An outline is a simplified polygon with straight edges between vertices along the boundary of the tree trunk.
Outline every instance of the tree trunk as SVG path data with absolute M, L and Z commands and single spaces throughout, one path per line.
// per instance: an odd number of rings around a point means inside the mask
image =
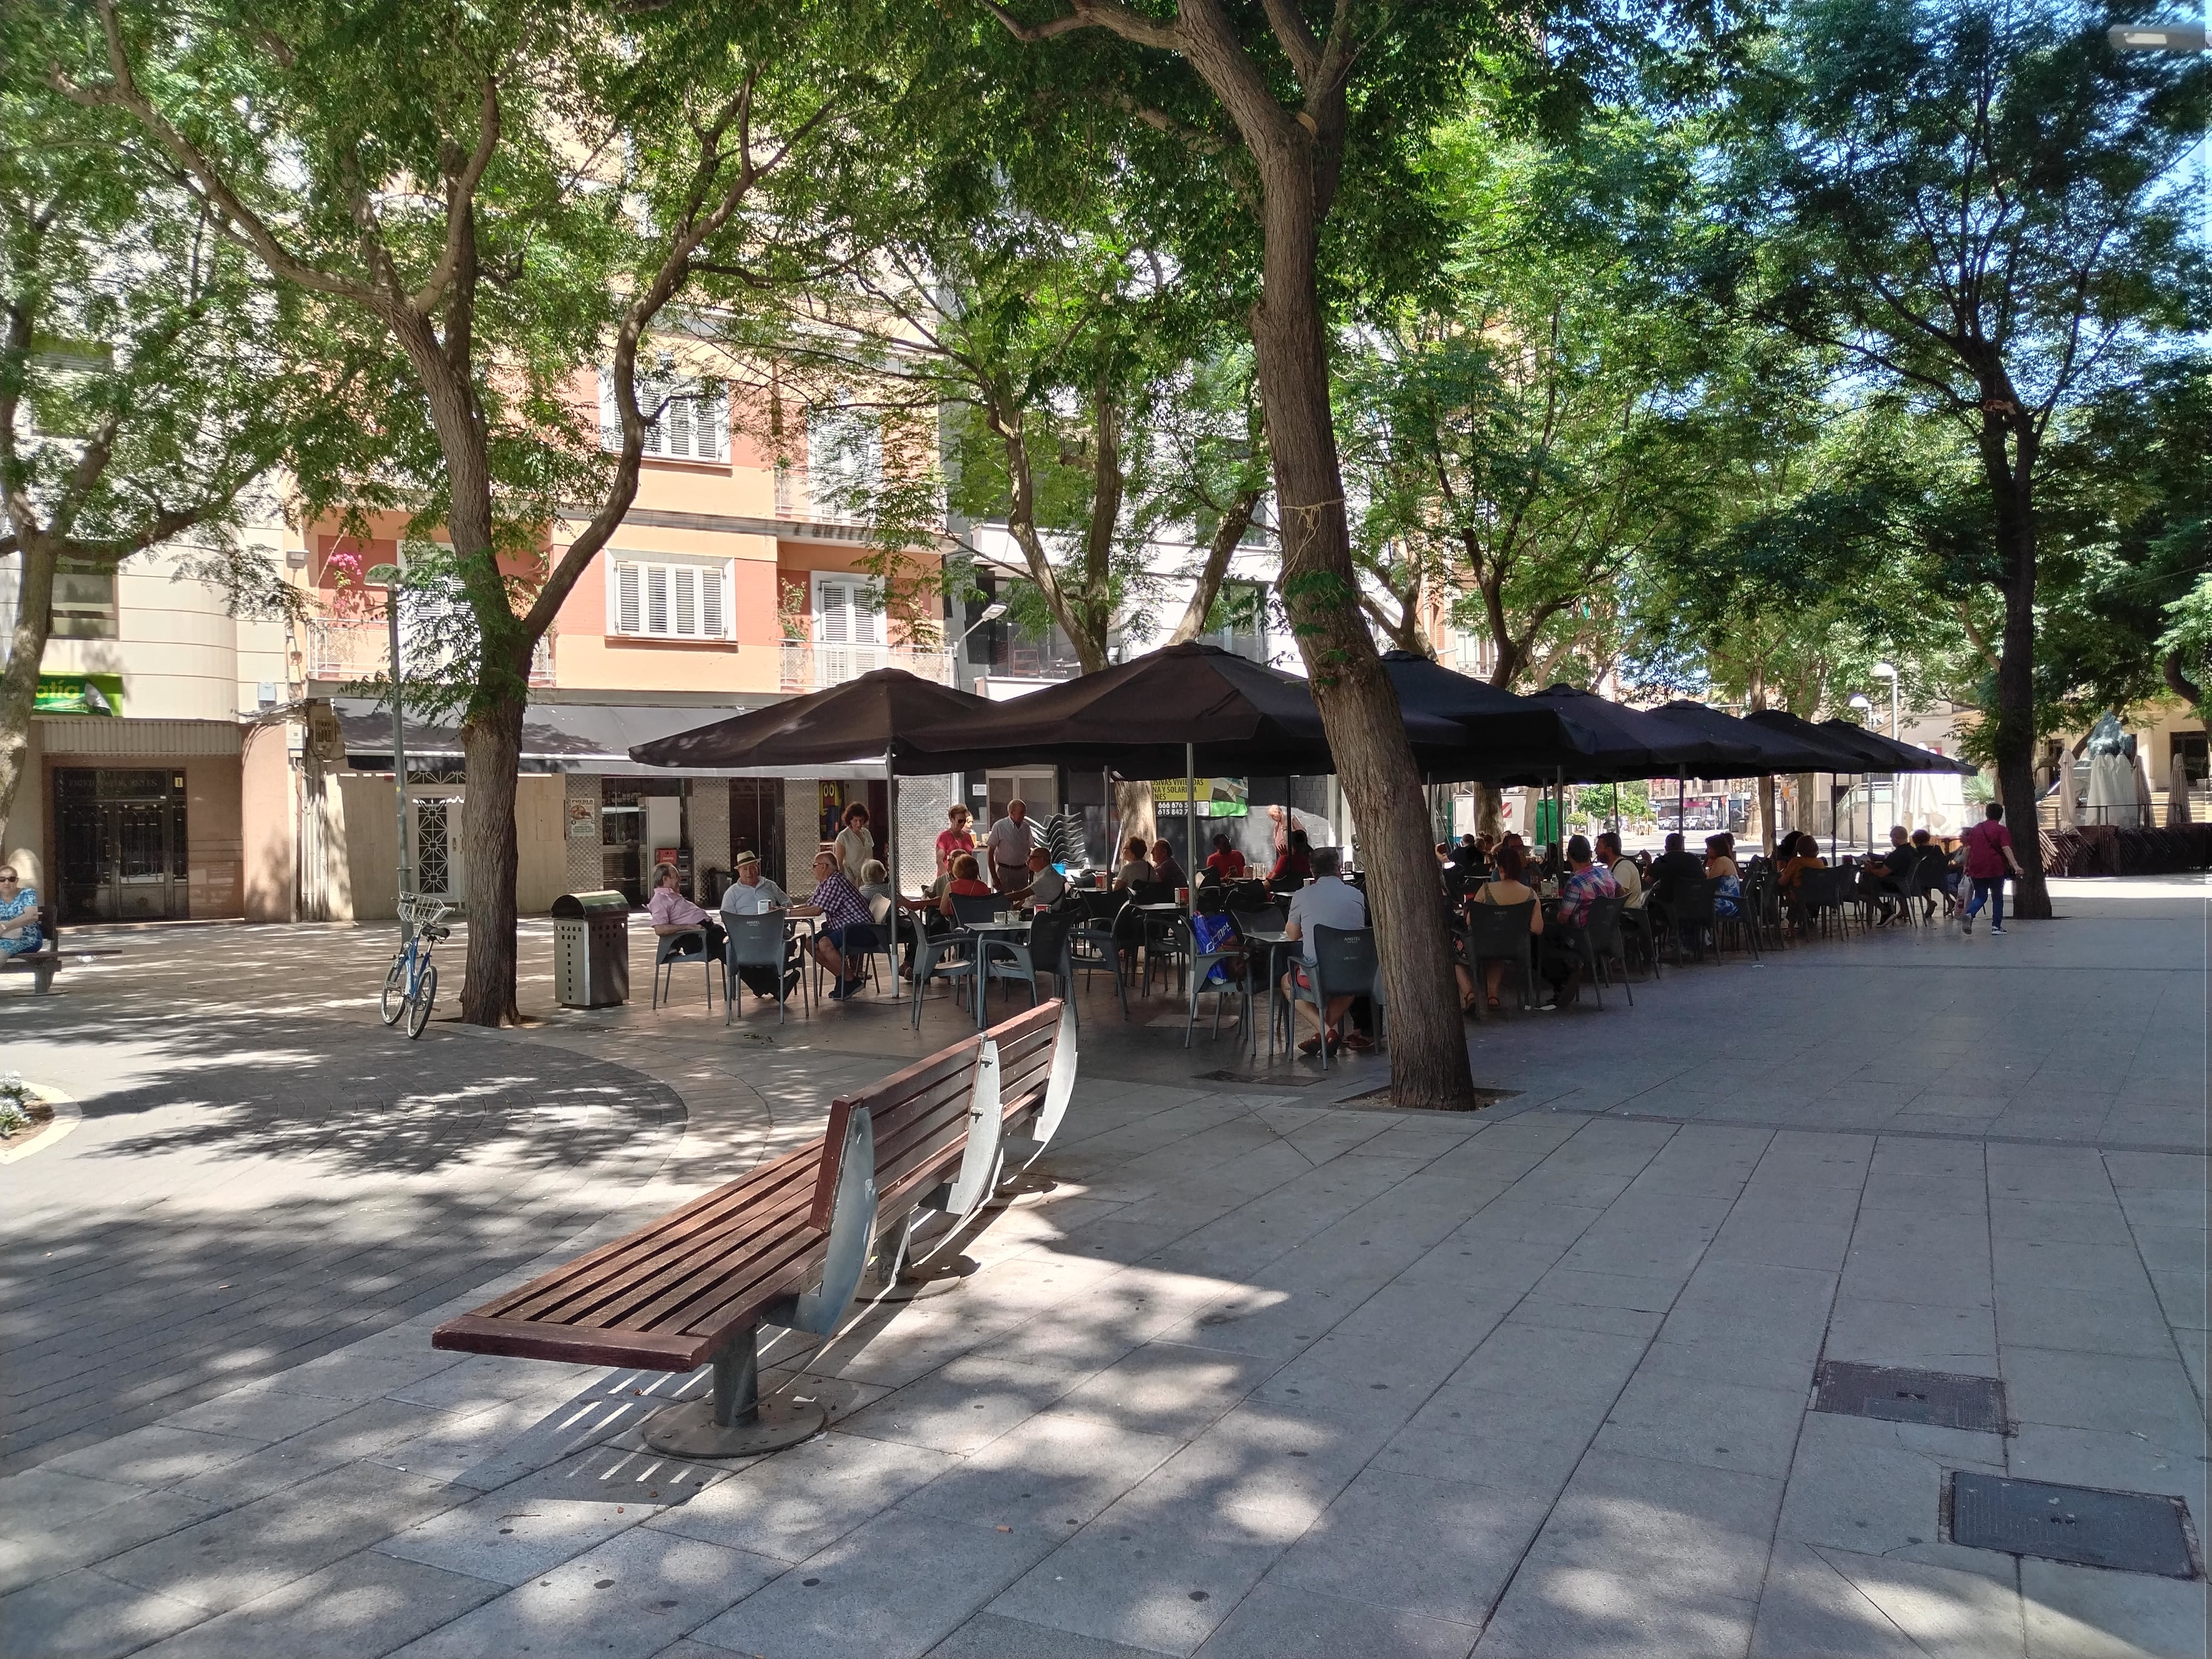
M 517 902 L 518 839 L 515 817 L 523 704 L 507 698 L 464 721 L 461 729 L 466 783 L 462 817 L 463 866 L 467 894 L 468 945 L 461 1000 L 461 1018 L 471 1024 L 494 1026 L 517 1022 Z
M 1398 703 L 1360 610 L 1330 404 L 1327 342 L 1316 282 L 1317 225 L 1310 159 L 1276 157 L 1265 179 L 1263 297 L 1249 315 L 1276 489 L 1282 556 L 1281 586 L 1360 844 L 1388 1005 L 1393 1103 L 1409 1108 L 1466 1109 L 1474 1104 L 1464 1028 L 1450 971 L 1451 950 L 1429 830 L 1427 805 Z
M 1998 788 L 2022 871 L 2015 884 L 2014 915 L 2027 919 L 2049 918 L 2053 913 L 2043 866 L 2033 769 L 2035 729 L 2033 689 L 2036 550 L 2032 520 L 2017 526 L 2007 591 L 2003 641 L 1996 684 L 1998 727 L 1995 744 Z
M 2036 731 L 2033 670 L 2038 552 L 2033 491 L 2036 437 L 2024 423 L 2015 434 L 2006 424 L 2004 411 L 2017 408 L 2009 384 L 1991 384 L 1984 396 L 1990 412 L 1979 441 L 1986 478 L 1991 490 L 1997 546 L 2005 559 L 2005 614 L 1996 681 L 1994 743 L 1998 791 L 2022 872 L 2015 884 L 2014 915 L 2024 919 L 2049 918 L 2052 913 L 2042 860 L 2034 775 Z
M 46 536 L 18 532 L 21 577 L 5 672 L 0 674 L 0 830 L 8 824 L 27 763 L 28 733 L 35 702 L 37 683 L 51 625 L 51 602 L 58 556 L 56 544 Z
M 1499 838 L 1501 831 L 1501 794 L 1497 787 L 1478 781 L 1473 785 L 1474 833 L 1480 837 L 1487 836 L 1493 843 Z
M 1115 784 L 1116 826 L 1115 844 L 1108 861 L 1110 870 L 1118 868 L 1123 845 L 1132 837 L 1142 837 L 1148 848 L 1158 837 L 1158 819 L 1151 781 L 1122 780 Z

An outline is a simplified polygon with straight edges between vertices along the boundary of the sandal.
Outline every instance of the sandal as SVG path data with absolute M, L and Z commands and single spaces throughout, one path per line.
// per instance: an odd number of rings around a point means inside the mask
M 1303 1054 L 1311 1055 L 1320 1051 L 1322 1045 L 1322 1038 L 1317 1036 L 1303 1038 L 1298 1044 L 1298 1050 Z

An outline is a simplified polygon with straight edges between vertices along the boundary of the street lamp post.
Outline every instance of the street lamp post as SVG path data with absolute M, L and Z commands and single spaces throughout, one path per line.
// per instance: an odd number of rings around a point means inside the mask
M 1007 612 L 1008 605 L 1003 601 L 994 601 L 986 606 L 975 622 L 961 631 L 953 641 L 951 653 L 957 665 L 962 658 L 966 641 L 976 629 L 1003 617 Z
M 1901 733 L 1899 708 L 1899 677 L 1898 668 L 1887 662 L 1876 662 L 1872 672 L 1877 676 L 1886 678 L 1890 683 L 1892 713 L 1892 739 L 1901 741 Z
M 1855 694 L 1849 699 L 1848 707 L 1871 719 L 1873 704 L 1864 694 Z M 1869 851 L 1873 850 L 1873 816 L 1871 809 L 1871 783 L 1866 804 L 1868 838 L 1867 846 Z
M 374 565 L 364 574 L 368 583 L 384 585 L 386 593 L 392 706 L 393 763 L 396 789 L 397 868 L 399 928 L 403 946 L 410 933 L 405 903 L 414 887 L 408 806 L 408 776 L 403 707 L 404 678 L 399 618 L 401 591 L 404 577 L 404 551 L 397 555 L 398 563 Z

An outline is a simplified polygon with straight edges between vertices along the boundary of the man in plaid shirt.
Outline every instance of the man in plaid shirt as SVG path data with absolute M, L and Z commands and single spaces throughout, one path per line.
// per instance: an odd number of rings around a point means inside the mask
M 836 977 L 836 986 L 830 994 L 832 1000 L 842 1000 L 865 983 L 867 953 L 879 947 L 881 942 L 868 902 L 840 871 L 836 859 L 828 852 L 818 853 L 813 866 L 817 885 L 810 901 L 793 907 L 793 915 L 820 915 L 827 924 L 817 934 L 814 945 L 817 959 Z

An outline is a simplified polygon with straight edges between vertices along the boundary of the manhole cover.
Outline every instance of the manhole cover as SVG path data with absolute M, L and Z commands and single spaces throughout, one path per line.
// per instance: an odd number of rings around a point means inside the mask
M 2179 1498 L 2014 1480 L 1972 1471 L 1954 1471 L 1950 1476 L 1946 1499 L 1950 1540 L 1958 1545 L 2109 1569 L 2188 1579 L 2200 1576 L 2201 1565 L 2186 1504 Z
M 1814 1410 L 1824 1413 L 2003 1434 L 2009 1431 L 2003 1382 L 1998 1379 L 1842 1361 L 1826 1361 L 1820 1367 Z
M 1466 1110 L 1480 1110 L 1499 1103 L 1516 1097 L 1522 1091 L 1476 1087 L 1473 1091 L 1473 1103 Z M 1341 1103 L 1347 1104 L 1362 1102 L 1389 1100 L 1392 1091 L 1388 1085 L 1345 1098 Z
M 1312 1086 L 1330 1079 L 1322 1075 L 1304 1076 L 1294 1073 L 1250 1073 L 1223 1069 L 1198 1073 L 1199 1079 L 1274 1089 L 1300 1089 Z

